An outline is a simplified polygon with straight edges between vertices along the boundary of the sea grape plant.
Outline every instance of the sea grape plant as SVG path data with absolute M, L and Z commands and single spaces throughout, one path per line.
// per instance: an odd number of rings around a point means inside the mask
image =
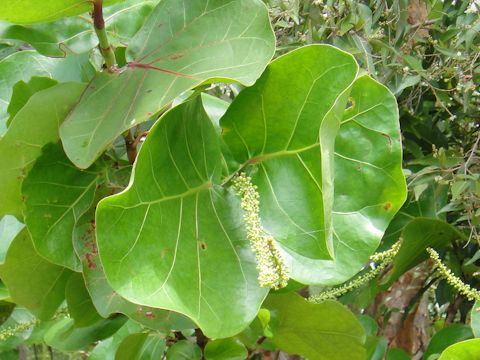
M 50 1 L 48 6 L 31 0 L 2 3 L 2 19 L 22 25 L 9 25 L 9 36 L 31 44 L 34 50 L 16 52 L 0 61 L 0 71 L 10 89 L 1 89 L 6 103 L 1 117 L 5 131 L 0 140 L 0 215 L 6 226 L 16 217 L 14 234 L 2 236 L 0 278 L 6 289 L 4 299 L 28 310 L 43 322 L 54 318 L 42 341 L 62 351 L 73 351 L 108 337 L 113 350 L 129 347 L 131 341 L 141 353 L 151 345 L 198 354 L 190 342 L 164 340 L 171 334 L 196 328 L 211 340 L 238 336 L 223 345 L 243 352 L 246 345 L 237 338 L 257 321 L 278 317 L 266 331 L 280 349 L 320 359 L 354 349 L 351 359 L 364 358 L 364 334 L 361 326 L 348 309 L 333 301 L 311 304 L 292 292 L 304 285 L 333 286 L 344 282 L 360 271 L 377 248 L 390 221 L 406 199 L 406 188 L 401 166 L 402 152 L 396 100 L 389 90 L 360 70 L 353 56 L 330 45 L 309 45 L 272 60 L 276 43 L 265 5 L 259 0 L 176 0 L 146 1 L 150 13 L 124 42 L 109 43 L 115 31 L 105 20 L 102 1 Z M 92 58 L 71 52 L 76 42 L 43 34 L 39 23 L 54 20 L 61 26 L 65 16 L 77 15 L 90 10 L 93 19 L 91 32 L 98 35 L 99 48 L 91 49 Z M 292 344 L 285 334 L 302 329 L 300 323 L 289 329 L 290 307 L 299 305 L 299 315 L 334 313 L 316 332 L 312 323 L 305 323 L 313 337 Z M 209 83 L 241 83 L 240 93 L 228 102 L 207 94 Z M 335 351 L 325 339 L 317 352 L 307 345 L 334 331 L 345 350 Z M 48 44 L 61 43 L 66 58 L 53 59 L 42 56 L 55 47 L 38 48 L 43 36 Z M 60 320 L 55 313 L 66 298 L 69 317 Z M 37 31 L 35 40 L 21 35 L 20 27 Z M 212 341 L 206 354 L 224 346 Z M 49 66 L 34 67 L 34 59 Z M 152 336 L 137 334 L 148 328 Z M 107 346 L 100 342 L 99 353 Z M 92 43 L 90 39 L 76 48 Z

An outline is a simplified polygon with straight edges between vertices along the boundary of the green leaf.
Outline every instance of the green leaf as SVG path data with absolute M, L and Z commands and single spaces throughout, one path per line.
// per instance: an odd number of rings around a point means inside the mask
M 386 88 L 365 75 L 355 80 L 358 67 L 351 56 L 331 46 L 317 45 L 299 49 L 274 61 L 255 85 L 241 92 L 229 108 L 221 123 L 225 140 L 241 169 L 252 168 L 251 175 L 260 194 L 261 216 L 264 227 L 283 247 L 292 278 L 304 284 L 318 283 L 331 285 L 345 281 L 361 269 L 378 245 L 388 224 L 405 200 L 406 188 L 401 165 L 401 147 L 396 100 Z M 345 110 L 349 96 L 351 106 Z M 329 252 L 335 260 L 328 260 Z
M 60 144 L 47 144 L 42 150 L 42 154 L 37 160 L 22 185 L 22 193 L 25 200 L 25 209 L 24 213 L 25 221 L 37 250 L 41 255 L 53 263 L 75 270 L 80 270 L 80 262 L 74 251 L 72 236 L 73 229 L 78 218 L 89 209 L 94 199 L 99 174 L 93 170 L 88 171 L 75 168 L 64 154 Z
M 86 85 L 75 83 L 64 83 L 35 93 L 28 102 L 17 114 L 13 120 L 6 134 L 0 140 L 0 181 L 2 188 L 0 195 L 0 216 L 10 214 L 22 219 L 23 202 L 21 194 L 21 183 L 35 161 L 41 154 L 42 147 L 48 143 L 58 141 L 58 126 L 71 109 L 84 89 Z
M 0 221 L 0 265 L 4 263 L 7 252 L 9 247 L 11 243 L 23 228 L 24 228 L 24 224 L 20 223 L 16 218 L 10 215 L 5 215 Z
M 65 318 L 58 321 L 48 329 L 44 337 L 45 344 L 62 351 L 74 351 L 82 349 L 86 346 L 93 343 L 107 338 L 111 336 L 123 326 L 127 320 L 127 318 L 123 316 L 117 316 L 110 319 L 103 319 L 92 325 L 87 327 L 83 327 L 79 328 L 75 326 L 73 319 Z
M 424 359 L 428 359 L 430 355 L 442 353 L 445 349 L 451 345 L 464 340 L 473 338 L 473 334 L 471 329 L 469 326 L 462 324 L 454 324 L 440 330 L 432 337 L 424 354 Z
M 142 28 L 132 40 L 127 53 L 128 66 L 113 75 L 106 72 L 99 73 L 90 84 L 80 101 L 61 128 L 61 136 L 67 155 L 80 168 L 88 168 L 113 140 L 124 131 L 150 118 L 180 94 L 205 82 L 226 79 L 251 85 L 261 73 L 274 53 L 274 36 L 270 26 L 265 5 L 259 0 L 197 0 L 183 1 L 180 6 L 178 0 L 163 0 L 154 10 Z
M 69 270 L 53 264 L 45 260 L 36 253 L 27 230 L 25 228 L 15 239 L 11 244 L 6 256 L 5 263 L 0 266 L 0 277 L 7 287 L 14 302 L 25 307 L 41 320 L 47 320 L 51 318 L 65 297 L 65 286 L 71 274 Z
M 27 102 L 31 97 L 34 94 L 42 90 L 46 89 L 55 85 L 58 83 L 56 80 L 46 77 L 38 77 L 36 76 L 31 78 L 28 82 L 20 81 L 16 83 L 13 87 L 13 89 L 10 103 L 7 110 L 10 116 L 6 126 L 9 126 L 13 118 L 18 112 Z
M 7 111 L 14 85 L 20 80 L 27 81 L 33 76 L 46 76 L 62 82 L 75 81 L 79 82 L 88 81 L 93 74 L 94 70 L 89 61 L 89 54 L 84 54 L 76 56 L 70 55 L 63 59 L 49 58 L 41 55 L 34 51 L 20 51 L 0 60 L 0 72 L 2 75 L 2 81 L 0 85 L 0 136 L 6 131 L 5 123 L 8 117 Z M 58 98 L 61 99 L 69 95 L 68 91 L 62 96 Z M 75 94 L 76 99 L 80 96 Z
M 401 236 L 403 240 L 399 251 L 395 257 L 393 263 L 393 269 L 388 278 L 382 286 L 386 288 L 399 278 L 402 274 L 423 261 L 427 259 L 428 255 L 425 250 L 428 246 L 437 249 L 443 248 L 447 246 L 457 239 L 465 239 L 465 235 L 459 232 L 456 228 L 441 220 L 419 217 L 409 222 L 403 231 Z
M 116 353 L 115 360 L 140 360 L 161 359 L 165 348 L 166 342 L 164 337 L 154 333 L 151 334 L 147 333 L 139 333 L 130 335 L 123 340 Z
M 38 159 L 23 183 L 22 191 L 26 207 L 24 212 L 25 220 L 37 249 L 45 257 L 55 263 L 77 270 L 79 266 L 79 261 L 73 250 L 72 239 L 73 228 L 79 216 L 88 210 L 93 201 L 99 173 L 93 170 L 89 171 L 80 170 L 71 165 L 64 154 L 60 144 L 47 144 L 42 150 L 42 154 Z
M 127 316 L 137 322 L 147 327 L 167 334 L 172 330 L 181 330 L 194 328 L 195 326 L 190 320 L 182 315 L 172 312 L 132 303 L 121 296 L 109 285 L 106 278 L 99 257 L 95 237 L 95 207 L 92 207 L 89 212 L 80 217 L 76 224 L 73 235 L 74 241 L 74 246 L 77 254 L 82 261 L 83 265 L 83 274 L 88 292 L 96 309 L 100 315 L 106 318 L 112 314 L 121 313 Z M 112 190 L 100 187 L 99 192 L 99 197 L 103 197 L 104 193 Z
M 141 331 L 142 327 L 137 323 L 133 321 L 127 321 L 113 336 L 107 339 L 100 342 L 90 353 L 89 360 L 114 360 L 117 350 L 124 338 L 125 338 L 131 334 Z
M 391 348 L 388 352 L 387 356 L 387 360 L 411 360 L 411 358 L 403 349 L 397 348 Z
M 365 331 L 354 315 L 346 307 L 335 301 L 326 301 L 319 304 L 311 304 L 295 293 L 284 295 L 272 295 L 268 297 L 264 305 L 272 313 L 272 319 L 270 323 L 273 333 L 273 341 L 280 349 L 291 354 L 298 354 L 306 357 L 311 360 L 324 360 L 365 359 L 366 354 L 365 349 L 362 345 L 365 340 Z
M 93 304 L 89 294 L 86 288 L 82 274 L 74 273 L 67 282 L 66 289 L 66 299 L 70 316 L 74 321 L 76 327 L 87 327 L 101 320 L 100 316 L 97 312 Z
M 182 340 L 177 342 L 172 346 L 168 350 L 166 356 L 166 360 L 200 360 L 202 356 L 201 349 L 195 344 L 186 340 Z
M 130 185 L 126 191 L 103 200 L 98 204 L 96 217 L 98 249 L 106 277 L 114 290 L 131 302 L 176 311 L 186 315 L 199 325 L 207 336 L 214 338 L 231 336 L 241 331 L 256 316 L 258 309 L 268 290 L 258 287 L 256 264 L 248 242 L 245 237 L 239 201 L 232 192 L 220 188 L 220 145 L 215 130 L 198 97 L 172 109 L 152 128 L 138 155 Z M 224 281 L 228 273 L 228 282 Z
M 471 312 L 471 324 L 472 330 L 475 336 L 476 337 L 480 337 L 480 301 L 476 301 L 473 306 Z
M 40 22 L 46 22 L 68 16 L 76 15 L 88 12 L 93 8 L 92 4 L 83 0 L 55 0 L 41 1 L 41 2 L 34 0 L 18 0 L 14 1 L 8 0 L 0 0 L 0 6 L 3 10 L 0 14 L 0 19 L 15 23 L 26 24 Z M 104 5 L 109 5 L 123 0 L 106 0 Z
M 358 67 L 352 56 L 331 46 L 309 46 L 290 53 L 272 62 L 257 83 L 252 87 L 244 90 L 234 101 L 221 121 L 225 141 L 241 168 L 253 163 L 258 173 L 253 178 L 260 194 L 262 220 L 267 231 L 286 248 L 310 258 L 329 259 L 333 254 L 333 235 L 331 230 L 333 197 L 333 146 L 347 100 L 349 89 L 357 75 Z
M 91 50 L 98 44 L 93 25 L 82 17 L 76 17 L 64 18 L 44 24 L 26 25 L 15 25 L 7 23 L 0 23 L 0 39 L 7 39 L 18 40 L 28 43 L 42 55 L 57 57 L 61 57 L 68 53 L 82 54 Z M 128 0 L 104 9 L 104 15 L 107 34 L 111 45 L 115 47 L 128 44 L 131 37 L 138 31 L 158 0 Z
M 7 321 L 11 315 L 16 306 L 16 304 L 10 302 L 0 301 L 0 325 L 4 324 Z
M 239 341 L 235 339 L 231 338 L 221 339 L 217 340 L 209 341 L 205 347 L 204 352 L 204 356 L 206 360 L 243 360 L 247 358 L 248 352 L 244 345 Z
M 471 339 L 454 344 L 448 347 L 441 355 L 438 360 L 461 360 L 478 359 L 480 356 L 480 339 Z

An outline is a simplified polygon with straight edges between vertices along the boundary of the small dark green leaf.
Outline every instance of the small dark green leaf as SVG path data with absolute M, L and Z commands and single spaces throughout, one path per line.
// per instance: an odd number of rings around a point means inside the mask
M 201 349 L 195 344 L 186 340 L 182 340 L 177 342 L 172 346 L 168 350 L 166 356 L 166 360 L 200 360 L 202 356 Z
M 272 315 L 271 325 L 274 343 L 282 350 L 292 354 L 298 354 L 306 357 L 311 360 L 342 360 L 346 359 L 355 360 L 365 359 L 366 352 L 363 346 L 365 339 L 365 331 L 354 315 L 346 307 L 335 301 L 326 301 L 319 304 L 313 304 L 308 302 L 295 293 L 284 295 L 270 295 L 263 306 L 269 309 Z
M 54 348 L 63 351 L 74 351 L 79 350 L 97 341 L 105 339 L 111 336 L 123 326 L 127 320 L 127 318 L 123 316 L 118 316 L 112 319 L 104 319 L 90 326 L 79 328 L 75 327 L 74 320 L 69 318 L 61 319 L 49 328 L 44 337 L 45 343 Z
M 232 338 L 228 338 L 224 339 L 215 340 L 208 342 L 204 350 L 204 356 L 206 360 L 242 360 L 246 359 L 248 354 L 247 350 L 243 344 L 239 341 Z
M 405 272 L 426 259 L 428 255 L 425 250 L 428 246 L 439 250 L 447 246 L 457 239 L 465 239 L 465 235 L 459 232 L 456 228 L 441 220 L 425 218 L 415 218 L 403 229 L 402 236 L 403 240 L 400 249 L 393 262 L 393 269 L 389 277 L 383 286 L 387 287 Z
M 97 312 L 92 302 L 89 294 L 86 288 L 82 274 L 74 273 L 68 281 L 66 288 L 66 299 L 70 316 L 74 321 L 76 327 L 87 327 L 101 320 L 101 316 Z
M 130 320 L 125 323 L 113 336 L 100 342 L 90 353 L 89 360 L 115 360 L 115 355 L 117 350 L 124 338 L 130 335 L 138 332 L 142 330 L 142 326 L 135 322 Z
M 62 82 L 75 81 L 79 82 L 88 81 L 94 74 L 94 70 L 89 58 L 88 54 L 76 55 L 70 55 L 63 59 L 49 58 L 41 55 L 34 51 L 20 51 L 0 60 L 0 74 L 2 74 L 2 81 L 0 84 L 0 135 L 4 134 L 6 130 L 6 122 L 8 118 L 7 110 L 11 97 L 14 85 L 20 80 L 27 81 L 33 76 L 38 76 L 49 77 Z M 74 96 L 77 100 L 80 94 L 69 94 L 68 90 L 61 96 L 52 96 L 61 102 L 68 96 Z M 62 120 L 66 116 L 64 114 Z
M 28 82 L 20 81 L 16 83 L 13 87 L 13 89 L 10 103 L 7 110 L 10 116 L 7 125 L 8 126 L 13 118 L 18 112 L 27 102 L 31 97 L 35 93 L 53 86 L 59 83 L 55 80 L 47 77 L 38 77 L 36 76 L 31 78 Z
M 165 338 L 155 333 L 139 333 L 130 335 L 124 339 L 118 348 L 115 356 L 115 360 L 142 360 L 161 359 L 164 351 L 166 343 Z
M 445 349 L 451 345 L 461 341 L 473 338 L 472 330 L 469 326 L 462 324 L 454 324 L 440 330 L 432 337 L 424 354 L 424 359 L 428 359 L 430 355 L 442 353 Z

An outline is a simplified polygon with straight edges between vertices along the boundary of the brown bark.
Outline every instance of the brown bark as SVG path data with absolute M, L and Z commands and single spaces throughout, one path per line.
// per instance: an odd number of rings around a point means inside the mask
M 386 337 L 390 347 L 398 347 L 403 349 L 413 356 L 413 360 L 420 358 L 428 342 L 428 335 L 426 331 L 429 325 L 430 321 L 428 317 L 428 298 L 427 294 L 423 294 L 419 299 L 415 299 L 421 291 L 428 276 L 430 267 L 429 262 L 424 262 L 403 275 L 391 286 L 389 290 L 379 293 L 376 297 L 372 305 L 367 309 L 367 313 L 376 318 L 380 329 L 378 335 Z M 387 320 L 384 315 L 379 312 L 384 308 L 390 309 L 390 315 Z M 416 302 L 409 313 L 405 313 L 414 302 Z

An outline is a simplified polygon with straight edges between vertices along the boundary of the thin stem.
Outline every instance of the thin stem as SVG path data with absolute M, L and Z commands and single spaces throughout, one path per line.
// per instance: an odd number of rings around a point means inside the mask
M 116 65 L 116 60 L 113 48 L 110 44 L 108 38 L 105 27 L 105 23 L 103 15 L 103 0 L 94 0 L 93 2 L 94 8 L 92 13 L 92 17 L 95 31 L 99 40 L 99 45 L 100 51 L 105 61 L 105 65 L 109 71 L 112 71 Z

